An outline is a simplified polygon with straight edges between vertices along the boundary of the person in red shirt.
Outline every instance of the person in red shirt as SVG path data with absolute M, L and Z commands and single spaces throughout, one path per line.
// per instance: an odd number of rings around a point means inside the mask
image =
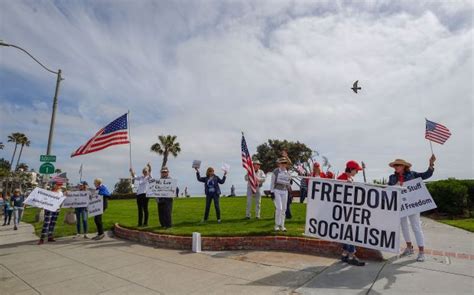
M 300 199 L 300 203 L 304 203 L 307 193 L 307 189 L 309 184 L 309 180 L 308 176 L 310 177 L 315 177 L 326 178 L 326 176 L 324 172 L 322 172 L 320 165 L 318 162 L 314 162 L 312 172 L 308 175 L 309 176 L 303 175 L 301 190 Z
M 351 265 L 360 266 L 364 266 L 366 262 L 359 261 L 355 255 L 356 251 L 355 245 L 343 244 L 343 252 L 341 258 L 341 262 L 346 262 Z M 351 160 L 346 163 L 345 172 L 338 176 L 337 179 L 339 180 L 351 182 L 353 181 L 353 177 L 362 169 L 359 164 L 355 161 Z
M 328 171 L 325 173 L 326 177 L 326 178 L 330 179 L 334 179 L 335 178 L 334 174 L 330 171 Z

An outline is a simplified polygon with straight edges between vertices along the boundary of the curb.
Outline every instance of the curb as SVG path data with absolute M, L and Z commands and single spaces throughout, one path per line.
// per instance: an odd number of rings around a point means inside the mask
M 272 236 L 244 236 L 240 237 L 202 237 L 201 244 L 202 251 L 219 251 L 242 250 L 259 250 L 264 251 L 273 250 L 297 253 L 335 257 L 339 257 L 341 253 L 341 247 L 339 243 L 304 237 Z M 191 250 L 192 246 L 192 236 L 180 236 L 160 234 L 156 233 L 125 228 L 116 223 L 113 229 L 114 235 L 119 238 L 157 247 L 180 250 Z M 358 247 L 357 256 L 363 259 L 378 261 L 382 261 L 383 257 L 381 252 L 376 250 Z

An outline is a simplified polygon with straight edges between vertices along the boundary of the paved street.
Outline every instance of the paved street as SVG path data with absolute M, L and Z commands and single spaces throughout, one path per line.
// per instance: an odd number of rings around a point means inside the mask
M 352 267 L 339 263 L 336 259 L 277 252 L 219 252 L 195 254 L 181 251 L 152 248 L 109 237 L 99 242 L 81 239 L 64 238 L 53 244 L 35 245 L 36 238 L 30 225 L 24 223 L 16 233 L 10 228 L 0 227 L 0 294 L 282 294 L 472 294 L 474 290 L 474 260 L 453 258 L 444 256 L 429 256 L 425 263 L 414 263 L 414 257 L 400 260 L 390 257 L 384 262 L 369 262 L 365 268 Z M 424 219 L 423 224 L 430 248 L 441 250 L 474 254 L 474 234 Z

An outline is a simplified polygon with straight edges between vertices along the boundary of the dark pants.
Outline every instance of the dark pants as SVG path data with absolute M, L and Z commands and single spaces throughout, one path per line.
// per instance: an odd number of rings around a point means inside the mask
M 137 196 L 138 218 L 138 226 L 144 225 L 147 226 L 148 224 L 148 215 L 149 217 L 148 206 L 149 198 L 146 197 L 146 194 L 140 194 L 138 195 Z
M 2 225 L 10 224 L 13 211 L 14 210 L 4 210 L 4 224 Z
M 56 211 L 54 212 L 48 210 L 44 210 L 44 220 L 41 235 L 41 239 L 45 239 L 46 237 L 51 238 L 53 237 L 54 230 L 57 219 L 59 212 Z
M 172 226 L 172 213 L 173 199 L 171 198 L 159 198 L 158 201 L 158 213 L 159 217 L 160 225 L 165 228 L 168 228 Z
M 97 230 L 98 235 L 100 235 L 104 234 L 104 231 L 102 219 L 102 215 L 103 214 L 94 216 L 94 220 Z M 104 213 L 107 208 L 108 204 L 106 197 L 103 197 L 103 211 Z
M 204 220 L 208 220 L 210 207 L 211 206 L 211 202 L 214 201 L 214 204 L 216 212 L 217 220 L 219 220 L 221 219 L 220 214 L 219 195 L 215 194 L 211 194 L 213 195 L 206 195 L 206 206 L 205 211 Z
M 304 201 L 307 195 L 307 191 L 308 192 L 306 187 L 302 187 L 300 191 L 301 195 L 300 193 L 300 203 L 304 203 Z
M 287 203 L 287 207 L 285 213 L 286 219 L 291 219 L 292 217 L 291 209 L 290 206 L 292 202 L 292 195 L 290 191 L 288 194 Z

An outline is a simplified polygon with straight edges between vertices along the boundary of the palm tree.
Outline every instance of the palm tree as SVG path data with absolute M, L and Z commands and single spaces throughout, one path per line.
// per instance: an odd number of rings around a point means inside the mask
M 15 145 L 14 151 L 12 157 L 10 170 L 12 168 L 14 159 L 19 142 L 24 135 L 24 134 L 16 132 L 17 133 L 12 133 L 12 134 L 8 136 L 8 142 L 12 142 L 16 144 Z
M 176 143 L 177 136 L 168 135 L 164 136 L 165 135 L 159 135 L 158 137 L 159 141 L 151 146 L 151 151 L 163 156 L 162 167 L 165 167 L 168 161 L 168 158 L 169 154 L 173 155 L 175 158 L 181 151 L 180 145 L 177 141 Z
M 20 160 L 24 146 L 30 146 L 31 142 L 30 141 L 27 137 L 27 136 L 23 134 L 23 135 L 20 139 L 18 143 L 21 144 L 21 147 L 17 161 L 16 168 L 17 169 L 18 169 Z
M 17 170 L 22 169 L 24 170 L 22 171 L 28 171 L 29 167 L 26 163 L 21 163 L 17 165 Z

